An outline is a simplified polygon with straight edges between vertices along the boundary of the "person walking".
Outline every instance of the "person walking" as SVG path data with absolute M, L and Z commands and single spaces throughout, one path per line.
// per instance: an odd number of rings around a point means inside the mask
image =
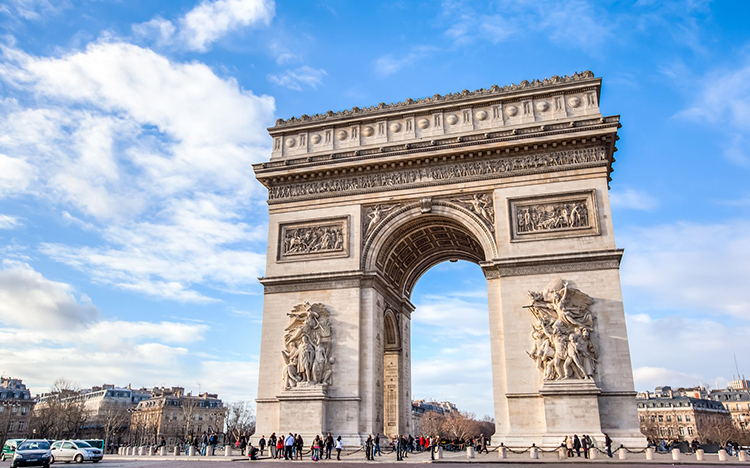
M 402 460 L 407 457 L 407 446 L 408 442 L 407 438 L 403 435 L 401 435 L 399 439 L 399 447 L 401 451 L 401 456 Z
M 328 432 L 326 437 L 325 440 L 325 456 L 326 460 L 331 458 L 331 454 L 334 444 L 334 440 L 330 432 Z
M 343 447 L 341 436 L 338 436 L 336 442 L 335 447 L 337 451 L 337 460 L 339 461 L 341 460 L 340 455 L 341 457 L 341 451 Z
M 379 433 L 375 435 L 374 442 L 374 446 L 373 459 L 375 455 L 379 456 L 382 456 L 382 454 L 380 446 L 380 438 Z
M 588 459 L 589 457 L 589 447 L 590 449 L 588 435 L 584 434 L 581 439 L 581 447 L 583 451 L 584 457 L 584 458 Z
M 576 433 L 575 435 L 574 433 L 573 443 L 573 447 L 576 453 L 576 456 L 579 457 L 581 456 L 580 451 L 581 453 L 581 443 L 579 438 Z
M 285 452 L 285 437 L 282 435 L 280 435 L 277 440 L 276 447 L 276 458 L 280 459 L 284 456 Z
M 320 452 L 322 444 L 322 442 L 319 435 L 316 435 L 311 446 L 311 459 L 314 461 L 318 461 L 320 458 Z
M 488 438 L 481 434 L 480 436 L 481 448 L 479 452 L 480 453 L 485 452 L 483 453 L 489 454 L 488 447 Z
M 399 435 L 396 435 L 393 442 L 394 450 L 396 453 L 396 460 L 398 461 L 402 461 L 401 453 L 400 440 L 401 440 Z
M 266 440 L 264 435 L 262 435 L 260 440 L 259 441 L 259 446 L 260 456 L 263 456 L 264 454 L 264 450 L 267 444 Z
M 368 435 L 368 436 L 365 443 L 365 450 L 366 460 L 370 461 L 371 460 L 373 459 L 373 440 L 371 435 Z
M 607 452 L 607 456 L 612 459 L 612 439 L 606 433 L 604 434 L 605 438 L 605 444 Z
M 284 459 L 289 461 L 293 460 L 293 449 L 295 442 L 295 438 L 291 432 L 285 438 L 283 443 L 284 455 Z
M 242 455 L 244 456 L 247 445 L 247 439 L 245 434 L 243 433 L 240 437 L 239 443 L 239 447 Z

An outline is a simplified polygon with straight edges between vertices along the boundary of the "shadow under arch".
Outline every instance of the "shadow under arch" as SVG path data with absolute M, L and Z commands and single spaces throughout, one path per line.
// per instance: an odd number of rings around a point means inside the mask
M 362 267 L 365 272 L 377 272 L 403 297 L 409 298 L 413 288 L 419 278 L 434 265 L 446 260 L 464 260 L 481 265 L 497 257 L 497 245 L 492 231 L 477 215 L 459 205 L 445 201 L 432 201 L 429 211 L 425 212 L 420 203 L 414 203 L 397 209 L 381 221 L 367 237 L 363 248 Z

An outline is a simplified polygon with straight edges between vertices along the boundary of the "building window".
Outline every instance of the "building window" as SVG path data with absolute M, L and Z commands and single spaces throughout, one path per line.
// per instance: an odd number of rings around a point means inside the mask
M 18 430 L 21 431 L 23 430 L 24 426 L 24 422 L 22 421 L 19 422 Z
M 645 422 L 645 417 L 641 415 L 640 417 L 640 421 L 643 422 Z
M 691 421 L 691 417 L 690 415 L 686 415 L 685 418 L 686 422 L 690 422 Z
M 668 429 L 669 436 L 673 436 L 673 429 L 674 428 L 670 427 Z
M 21 413 L 22 415 L 26 415 L 28 411 L 28 407 L 23 407 Z
M 682 417 L 681 415 L 677 415 L 677 420 L 678 422 L 682 422 Z
M 739 403 L 736 404 L 736 408 L 739 412 L 741 409 L 741 404 Z
M 693 428 L 690 426 L 689 425 L 687 429 L 688 435 L 692 436 L 693 434 Z
M 666 436 L 666 428 L 664 427 L 660 427 L 660 432 L 662 436 Z
M 658 417 L 658 421 L 661 422 L 663 422 L 664 418 L 663 420 L 663 415 L 659 415 Z
M 14 413 L 17 413 L 18 411 L 18 407 L 14 406 L 12 409 L 13 414 Z
M 10 432 L 14 431 L 15 423 L 12 421 L 11 421 L 8 426 L 8 431 Z
M 672 419 L 671 415 L 667 415 L 666 417 L 666 421 L 669 422 L 673 421 L 672 420 Z
M 680 436 L 684 436 L 685 434 L 684 427 L 679 427 L 679 432 Z

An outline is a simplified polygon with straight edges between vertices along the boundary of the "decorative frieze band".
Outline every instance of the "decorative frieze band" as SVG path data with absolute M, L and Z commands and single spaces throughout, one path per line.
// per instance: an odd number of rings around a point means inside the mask
M 569 272 L 614 269 L 619 269 L 623 251 L 621 249 L 604 251 L 584 252 L 575 254 L 553 255 L 534 257 L 528 257 L 495 261 L 482 266 L 486 279 L 494 279 L 505 277 L 565 273 Z
M 332 180 L 313 181 L 280 185 L 269 188 L 269 203 L 277 203 L 283 201 L 326 197 L 361 192 L 369 192 L 401 189 L 405 186 L 412 188 L 480 179 L 515 176 L 521 174 L 605 164 L 607 163 L 607 150 L 602 146 L 585 148 L 544 152 L 516 157 L 499 157 L 480 160 L 457 162 L 429 167 L 402 169 L 358 176 L 344 177 Z

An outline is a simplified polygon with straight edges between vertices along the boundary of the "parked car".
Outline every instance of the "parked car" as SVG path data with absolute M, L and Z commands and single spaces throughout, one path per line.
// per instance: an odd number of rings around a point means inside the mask
M 74 461 L 77 463 L 82 463 L 85 461 L 90 461 L 96 463 L 103 459 L 103 450 L 90 446 L 87 442 L 80 440 L 61 440 L 53 443 L 51 447 L 52 463 L 61 461 L 67 463 Z
M 2 448 L 2 452 L 0 455 L 0 461 L 4 461 L 12 458 L 15 452 L 16 448 L 24 439 L 8 439 Z
M 40 440 L 28 439 L 18 444 L 9 467 L 14 468 L 24 466 L 41 466 L 48 468 L 51 462 L 51 458 L 50 443 L 45 440 Z
M 100 449 L 104 454 L 104 440 L 100 439 L 96 439 L 88 440 L 89 439 L 83 441 L 85 442 L 92 446 L 92 447 Z

